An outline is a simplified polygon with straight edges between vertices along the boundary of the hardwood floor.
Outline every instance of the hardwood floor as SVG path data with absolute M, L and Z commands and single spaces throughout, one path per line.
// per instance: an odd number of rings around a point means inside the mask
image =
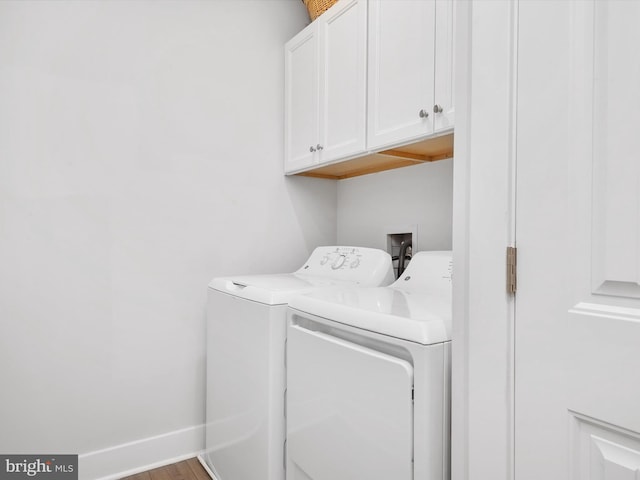
M 176 463 L 146 471 L 132 476 L 125 477 L 120 480 L 212 480 L 196 458 L 190 458 L 190 459 Z

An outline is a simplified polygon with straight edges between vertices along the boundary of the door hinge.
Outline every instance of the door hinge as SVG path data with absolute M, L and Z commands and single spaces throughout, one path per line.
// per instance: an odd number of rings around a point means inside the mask
M 517 248 L 509 246 L 506 250 L 506 285 L 507 293 L 512 294 L 512 295 L 516 293 L 517 285 Z

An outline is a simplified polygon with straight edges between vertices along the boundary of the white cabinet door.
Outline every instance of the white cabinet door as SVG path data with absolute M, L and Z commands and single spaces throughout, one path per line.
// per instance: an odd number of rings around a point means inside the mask
M 455 118 L 455 90 L 454 86 L 455 72 L 454 52 L 455 48 L 455 6 L 453 0 L 436 0 L 435 27 L 435 52 L 434 97 L 433 113 L 434 117 L 434 131 L 438 132 L 453 129 Z
M 320 31 L 321 46 L 320 115 L 320 135 L 318 139 L 319 163 L 323 164 L 334 160 L 365 151 L 366 94 L 366 51 L 367 31 L 366 0 L 342 0 L 318 19 Z
M 285 173 L 297 172 L 311 166 L 321 165 L 365 151 L 366 131 L 366 72 L 367 0 L 341 0 L 290 41 L 286 44 L 285 75 Z
M 316 24 L 311 24 L 286 44 L 285 49 L 285 172 L 296 171 L 312 165 L 315 159 L 314 155 L 319 136 L 319 86 L 318 82 L 319 70 L 319 45 Z
M 640 174 L 638 126 L 640 122 L 640 1 L 520 2 L 518 36 L 517 234 L 519 279 L 516 300 L 515 357 L 515 478 L 519 480 L 561 479 L 580 480 L 637 480 L 640 476 Z
M 411 480 L 413 476 L 413 404 L 412 399 L 413 367 L 404 360 L 324 334 L 293 325 L 288 328 L 287 355 L 287 480 Z
M 434 0 L 369 0 L 368 97 L 368 123 L 367 146 L 371 150 L 420 137 L 433 132 L 434 83 L 435 19 L 436 9 Z

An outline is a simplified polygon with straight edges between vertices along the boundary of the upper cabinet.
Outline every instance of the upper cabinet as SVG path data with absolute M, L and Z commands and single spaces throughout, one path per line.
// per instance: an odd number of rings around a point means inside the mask
M 453 127 L 453 2 L 449 0 L 393 0 L 369 0 L 369 4 L 368 99 L 369 103 L 367 147 L 373 150 L 411 141 Z
M 296 170 L 312 165 L 314 160 L 315 144 L 319 139 L 318 131 L 319 123 L 319 58 L 317 28 L 307 28 L 286 44 L 285 74 L 285 172 Z
M 338 178 L 444 158 L 452 157 L 452 138 L 428 140 L 452 131 L 454 123 L 454 0 L 340 0 L 285 45 L 285 173 L 301 173 L 332 178 Z
M 369 19 L 370 39 L 368 52 L 369 64 L 369 82 L 368 147 L 373 148 L 383 147 L 402 141 L 423 136 L 433 131 L 435 37 L 434 33 L 435 17 L 435 4 L 432 0 L 415 1 L 393 0 L 370 0 L 370 15 Z
M 285 173 L 292 172 L 365 152 L 366 116 L 366 77 L 367 7 L 366 0 L 341 0 L 285 45 Z

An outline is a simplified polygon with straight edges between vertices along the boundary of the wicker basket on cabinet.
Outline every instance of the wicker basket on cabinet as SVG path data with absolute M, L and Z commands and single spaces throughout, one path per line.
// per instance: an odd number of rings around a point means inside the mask
M 339 0 L 302 0 L 306 7 L 308 11 L 311 20 L 314 20 L 328 9 Z

